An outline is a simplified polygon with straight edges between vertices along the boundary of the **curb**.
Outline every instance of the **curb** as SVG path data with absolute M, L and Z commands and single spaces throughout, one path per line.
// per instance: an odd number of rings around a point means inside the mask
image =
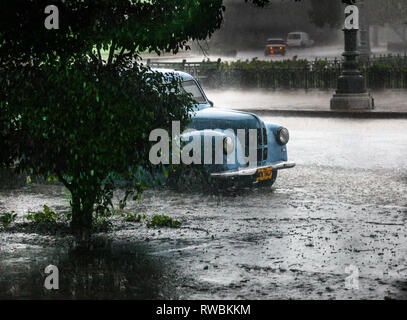
M 375 111 L 342 111 L 320 110 L 298 110 L 276 109 L 234 109 L 237 111 L 242 111 L 259 115 L 264 115 L 266 116 L 271 115 L 276 116 L 299 117 L 304 117 L 343 118 L 349 118 L 372 119 L 407 119 L 407 112 Z

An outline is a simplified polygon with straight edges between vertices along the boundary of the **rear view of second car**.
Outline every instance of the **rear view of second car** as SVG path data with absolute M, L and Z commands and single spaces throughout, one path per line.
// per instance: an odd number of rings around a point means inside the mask
M 281 55 L 285 55 L 286 53 L 286 43 L 283 39 L 279 38 L 274 38 L 276 39 L 269 39 L 267 40 L 267 44 L 265 50 L 265 56 L 275 55 L 279 54 Z

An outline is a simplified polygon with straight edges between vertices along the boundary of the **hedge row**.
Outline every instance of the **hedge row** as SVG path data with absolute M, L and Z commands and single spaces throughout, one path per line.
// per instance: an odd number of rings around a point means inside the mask
M 341 63 L 337 61 L 320 60 L 311 62 L 306 60 L 261 61 L 254 58 L 252 61 L 221 62 L 216 66 L 212 64 L 207 66 L 203 63 L 198 70 L 196 68 L 189 70 L 187 66 L 184 70 L 198 77 L 204 86 L 209 87 L 238 88 L 253 88 L 276 89 L 280 88 L 289 89 L 307 89 L 311 88 L 322 89 L 331 89 L 336 88 L 338 78 L 341 73 Z M 361 71 L 365 77 L 367 87 L 373 89 L 380 89 L 407 88 L 407 59 L 403 58 L 398 59 L 394 58 L 374 61 L 370 60 L 361 61 Z

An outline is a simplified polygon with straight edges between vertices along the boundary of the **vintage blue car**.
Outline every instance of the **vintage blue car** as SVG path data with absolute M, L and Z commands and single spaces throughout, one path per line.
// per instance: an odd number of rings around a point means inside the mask
M 182 134 L 182 140 L 187 141 L 199 135 L 202 146 L 201 159 L 199 166 L 195 163 L 188 166 L 178 166 L 184 170 L 176 170 L 179 174 L 173 174 L 173 179 L 178 179 L 178 183 L 184 186 L 188 184 L 199 174 L 201 179 L 211 182 L 215 181 L 252 183 L 263 182 L 272 185 L 276 180 L 278 170 L 293 168 L 296 163 L 288 162 L 287 151 L 287 144 L 289 140 L 289 133 L 287 129 L 277 124 L 264 122 L 254 114 L 214 107 L 213 103 L 206 96 L 199 82 L 192 76 L 184 72 L 165 69 L 154 69 L 165 74 L 171 74 L 180 78 L 183 90 L 191 94 L 196 103 L 191 116 L 192 120 L 188 128 L 192 131 Z M 204 141 L 216 140 L 221 139 L 221 155 L 219 156 L 219 150 L 215 150 L 216 142 L 211 144 L 208 152 L 208 148 Z M 254 141 L 255 163 L 248 160 L 253 153 L 253 145 L 249 145 Z M 198 166 L 202 170 L 195 170 Z

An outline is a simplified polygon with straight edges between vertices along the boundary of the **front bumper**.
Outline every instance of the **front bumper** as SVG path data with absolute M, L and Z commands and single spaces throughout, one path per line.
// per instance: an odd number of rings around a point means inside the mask
M 275 55 L 280 54 L 284 54 L 287 52 L 284 50 L 280 50 L 282 51 L 275 51 L 271 52 L 271 51 L 266 52 L 267 55 Z
M 285 162 L 281 161 L 283 162 L 278 162 L 273 164 L 259 167 L 247 168 L 232 171 L 228 171 L 212 173 L 209 175 L 213 178 L 223 178 L 246 177 L 255 176 L 259 170 L 263 169 L 272 168 L 273 171 L 278 170 L 287 169 L 295 167 L 295 163 L 293 162 Z

